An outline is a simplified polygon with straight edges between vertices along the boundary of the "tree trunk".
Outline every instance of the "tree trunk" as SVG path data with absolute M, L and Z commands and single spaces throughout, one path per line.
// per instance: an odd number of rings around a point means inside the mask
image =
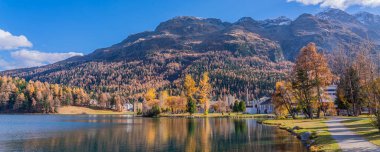
M 320 116 L 321 109 L 322 108 L 318 107 L 317 116 L 317 117 L 319 120 Z
M 314 118 L 313 114 L 313 110 L 312 110 L 311 106 L 309 106 L 309 110 L 310 118 L 313 119 Z
M 369 103 L 367 109 L 368 107 L 368 115 L 371 115 L 371 111 L 372 107 L 371 109 L 370 105 Z
M 292 111 L 290 113 L 293 119 L 296 119 L 295 113 L 296 112 Z
M 311 106 L 307 106 L 307 107 L 304 111 L 306 112 L 304 112 L 306 116 L 310 119 L 313 119 L 313 115 Z
M 296 114 L 297 114 L 295 109 L 291 108 L 292 110 L 291 109 L 292 118 L 295 119 L 296 119 Z

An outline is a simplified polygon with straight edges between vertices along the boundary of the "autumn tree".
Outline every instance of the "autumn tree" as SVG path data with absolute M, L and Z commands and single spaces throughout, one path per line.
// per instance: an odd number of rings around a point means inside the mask
M 165 105 L 168 109 L 169 110 L 173 113 L 175 112 L 176 108 L 177 99 L 176 101 L 177 98 L 173 96 L 172 96 L 168 97 L 168 98 L 165 103 Z
M 376 96 L 373 91 L 376 87 L 377 86 L 373 86 L 374 82 L 377 78 L 379 75 L 378 71 L 375 69 L 378 69 L 378 65 L 376 65 L 374 60 L 373 57 L 374 55 L 370 53 L 370 49 L 367 47 L 371 47 L 371 44 L 368 44 L 368 46 L 360 48 L 360 50 L 357 54 L 352 66 L 356 71 L 359 79 L 360 92 L 361 96 L 360 105 L 363 107 L 367 107 L 369 111 L 367 112 L 371 113 L 372 109 L 372 104 L 377 101 Z
M 145 95 L 144 96 L 144 97 L 146 101 L 146 105 L 150 107 L 153 107 L 154 105 L 158 105 L 158 101 L 156 99 L 157 94 L 156 96 L 156 90 L 153 88 L 149 88 L 151 89 L 148 89 Z
M 160 99 L 159 105 L 160 107 L 165 109 L 167 108 L 169 104 L 168 103 L 169 94 L 167 90 L 165 90 L 160 93 L 159 101 Z
M 185 77 L 184 82 L 184 87 L 186 95 L 189 98 L 194 98 L 194 94 L 196 93 L 197 89 L 196 84 L 194 80 L 191 76 L 192 75 L 187 74 Z
M 212 108 L 217 112 L 223 113 L 222 114 L 223 116 L 224 112 L 227 112 L 227 110 L 229 107 L 225 101 L 221 100 L 218 101 L 211 105 Z
M 359 112 L 354 113 L 360 113 L 360 110 L 363 107 L 367 107 L 370 115 L 372 108 L 372 103 L 376 101 L 376 96 L 373 91 L 374 86 L 374 82 L 379 75 L 378 67 L 379 63 L 378 54 L 376 54 L 371 50 L 374 50 L 375 46 L 372 42 L 368 41 L 358 45 L 352 45 L 345 50 L 340 49 L 336 51 L 333 55 L 332 59 L 333 67 L 335 74 L 340 77 L 337 94 L 338 94 L 337 103 L 339 109 L 348 109 L 351 114 L 353 114 L 352 110 L 353 106 L 351 99 L 347 98 L 348 93 L 345 87 L 349 87 L 352 93 L 351 94 L 355 94 L 355 92 L 359 92 L 360 100 L 355 101 L 356 106 L 360 105 L 361 107 L 356 108 Z M 346 78 L 352 78 L 352 72 L 356 73 L 358 81 L 353 82 L 349 79 L 347 80 Z M 354 89 L 349 86 L 357 85 L 358 87 L 354 88 Z
M 182 111 L 183 112 L 187 111 L 187 103 L 188 105 L 186 97 L 178 96 L 169 96 L 167 100 L 167 104 L 166 104 L 171 111 L 173 113 L 177 113 Z
M 107 103 L 109 99 L 107 94 L 105 93 L 101 93 L 98 100 L 99 103 L 97 103 L 101 106 L 99 107 L 106 108 L 107 108 Z
M 88 102 L 89 101 L 89 97 L 87 93 L 83 90 L 85 89 L 79 88 L 74 88 L 73 91 L 73 96 L 74 104 L 77 105 L 83 105 L 83 104 Z M 107 100 L 107 106 L 109 106 L 109 100 Z M 108 99 L 110 99 L 109 96 Z
M 197 91 L 196 84 L 192 77 L 188 74 L 185 77 L 184 82 L 184 86 L 186 94 L 186 97 L 188 101 L 187 106 L 187 112 L 191 113 L 189 114 L 192 115 L 196 110 L 196 104 L 194 100 L 194 95 L 196 92 Z
M 123 109 L 123 105 L 122 100 L 120 95 L 114 95 L 112 99 L 115 106 L 116 111 L 117 111 L 121 112 Z
M 71 105 L 73 104 L 73 100 L 72 89 L 70 88 L 65 88 L 63 97 L 62 96 L 62 101 L 63 105 Z
M 53 95 L 50 93 L 49 92 L 46 96 L 45 100 L 43 104 L 44 108 L 47 113 L 52 112 L 54 112 L 54 104 Z
M 301 105 L 308 118 L 313 118 L 313 112 L 316 107 L 317 109 L 317 117 L 321 116 L 320 115 L 321 108 L 323 101 L 322 96 L 324 88 L 331 83 L 332 79 L 332 74 L 327 64 L 327 62 L 323 55 L 317 52 L 317 48 L 314 43 L 310 43 L 301 49 L 300 54 L 297 59 L 291 75 L 292 75 L 292 85 L 294 90 L 296 90 L 295 96 L 298 97 L 298 100 L 301 101 Z
M 380 131 L 380 88 L 379 67 L 380 63 L 379 54 L 370 53 L 370 50 L 374 48 L 374 44 L 370 43 L 366 43 L 364 47 L 359 47 L 360 51 L 359 51 L 353 64 L 353 66 L 356 70 L 359 81 L 351 85 L 354 86 L 358 83 L 360 87 L 352 89 L 353 95 L 359 90 L 359 98 L 353 103 L 357 105 L 356 106 L 355 115 L 360 114 L 361 107 L 368 107 L 368 114 L 372 114 L 375 116 L 373 120 L 376 126 Z M 356 81 L 357 79 L 352 78 Z
M 373 121 L 376 126 L 380 132 L 380 99 L 379 101 L 380 97 L 380 78 L 375 79 L 372 83 L 373 83 L 373 86 L 371 88 L 371 92 L 373 93 L 375 101 L 371 102 L 372 103 L 372 107 L 374 116 L 375 116 Z
M 23 93 L 21 93 L 17 95 L 16 101 L 13 106 L 13 110 L 19 110 L 19 107 L 20 109 L 23 105 L 25 101 L 25 97 Z
M 350 66 L 345 73 L 341 78 L 339 83 L 338 88 L 337 94 L 338 100 L 337 99 L 338 105 L 344 105 L 347 109 L 347 110 L 351 111 L 353 116 L 358 116 L 360 113 L 362 97 L 361 93 L 360 80 L 357 71 L 354 67 Z
M 277 82 L 275 88 L 276 88 L 272 98 L 273 100 L 274 107 L 275 113 L 278 117 L 282 118 L 288 116 L 286 115 L 290 114 L 294 120 L 295 118 L 295 109 L 293 108 L 294 100 L 292 96 L 291 84 L 287 82 L 283 81 L 279 81 L 281 82 Z
M 209 79 L 208 72 L 204 72 L 206 73 L 203 73 L 202 77 L 199 83 L 199 98 L 200 104 L 204 104 L 204 112 L 206 115 L 208 114 L 210 93 L 211 93 L 211 86 L 209 82 Z

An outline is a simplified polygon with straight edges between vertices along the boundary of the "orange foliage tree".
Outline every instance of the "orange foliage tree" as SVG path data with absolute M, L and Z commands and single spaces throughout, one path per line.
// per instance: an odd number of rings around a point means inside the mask
M 324 88 L 331 83 L 333 76 L 329 68 L 326 60 L 323 54 L 318 53 L 315 43 L 310 43 L 301 49 L 300 54 L 297 59 L 291 75 L 292 85 L 295 92 L 295 96 L 299 102 L 306 116 L 312 119 L 313 115 L 314 109 L 317 108 L 317 117 L 320 117 L 320 113 L 322 106 L 323 100 L 322 96 Z

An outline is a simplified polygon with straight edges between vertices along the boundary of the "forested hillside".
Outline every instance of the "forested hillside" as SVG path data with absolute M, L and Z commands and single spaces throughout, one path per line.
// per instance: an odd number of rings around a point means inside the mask
M 88 103 L 89 96 L 83 89 L 77 88 L 68 87 L 60 85 L 55 84 L 43 83 L 39 81 L 25 81 L 25 79 L 7 77 L 0 77 L 0 102 L 1 100 L 0 111 L 3 112 L 37 112 L 48 113 L 55 112 L 60 105 L 82 105 Z
M 105 48 L 98 49 L 91 53 L 82 57 L 75 57 L 53 64 L 40 67 L 13 70 L 1 72 L 2 75 L 25 78 L 27 80 L 38 80 L 44 82 L 55 83 L 75 87 L 83 87 L 88 93 L 100 94 L 104 93 L 119 94 L 128 101 L 137 101 L 148 88 L 155 88 L 159 90 L 169 90 L 171 95 L 181 95 L 182 82 L 185 75 L 190 74 L 197 80 L 199 75 L 204 72 L 209 72 L 213 89 L 212 94 L 214 99 L 220 98 L 224 95 L 229 94 L 235 95 L 239 98 L 245 98 L 247 89 L 249 93 L 250 99 L 272 94 L 274 89 L 275 83 L 283 78 L 293 64 L 292 62 L 298 55 L 300 48 L 310 42 L 314 42 L 319 46 L 318 51 L 327 54 L 332 54 L 337 50 L 351 51 L 352 46 L 362 45 L 370 41 L 372 45 L 372 52 L 375 56 L 379 47 L 380 37 L 379 23 L 376 19 L 380 16 L 367 13 L 349 14 L 343 11 L 331 9 L 314 15 L 310 14 L 303 14 L 293 20 L 283 17 L 259 21 L 248 17 L 244 17 L 234 23 L 224 22 L 218 19 L 190 17 L 177 17 L 159 24 L 155 30 L 132 35 L 118 44 Z M 353 50 L 349 55 L 356 55 Z
M 46 82 L 34 81 L 27 81 L 24 79 L 19 78 L 15 78 L 3 76 L 4 77 L 0 77 L 0 112 L 5 113 L 17 112 L 30 113 L 53 113 L 57 112 L 57 108 L 61 106 L 75 105 L 76 106 L 90 106 L 90 104 L 94 104 L 92 106 L 100 108 L 109 108 L 114 105 L 116 110 L 121 111 L 122 109 L 122 105 L 125 99 L 119 95 L 115 94 L 111 94 L 101 93 L 103 94 L 87 93 L 84 89 L 77 87 L 69 87 L 64 85 L 54 84 L 50 84 Z M 98 100 L 97 104 L 90 103 L 92 100 Z

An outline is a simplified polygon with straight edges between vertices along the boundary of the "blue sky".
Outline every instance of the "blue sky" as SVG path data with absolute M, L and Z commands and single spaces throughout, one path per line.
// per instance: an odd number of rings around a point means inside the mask
M 131 34 L 154 29 L 160 22 L 167 20 L 176 16 L 193 16 L 218 18 L 226 21 L 233 22 L 242 17 L 247 16 L 257 19 L 275 18 L 279 16 L 286 16 L 290 18 L 294 18 L 303 13 L 315 13 L 323 10 L 329 7 L 335 7 L 340 5 L 324 4 L 324 1 L 330 2 L 339 0 L 293 0 L 299 2 L 287 2 L 287 0 L 171 0 L 64 0 L 0 0 L 0 30 L 7 31 L 8 37 L 13 37 L 16 41 L 22 41 L 13 47 L 2 48 L 0 39 L 0 70 L 41 65 L 51 63 L 75 55 L 87 54 L 98 48 L 106 47 L 119 42 Z M 367 11 L 378 14 L 380 14 L 379 7 L 366 6 L 357 3 L 356 6 L 345 6 L 348 12 Z M 320 1 L 317 5 L 304 5 L 314 3 Z M 376 0 L 374 5 L 378 6 Z M 23 38 L 23 37 L 27 39 L 25 43 Z M 319 4 L 325 5 L 322 8 Z

